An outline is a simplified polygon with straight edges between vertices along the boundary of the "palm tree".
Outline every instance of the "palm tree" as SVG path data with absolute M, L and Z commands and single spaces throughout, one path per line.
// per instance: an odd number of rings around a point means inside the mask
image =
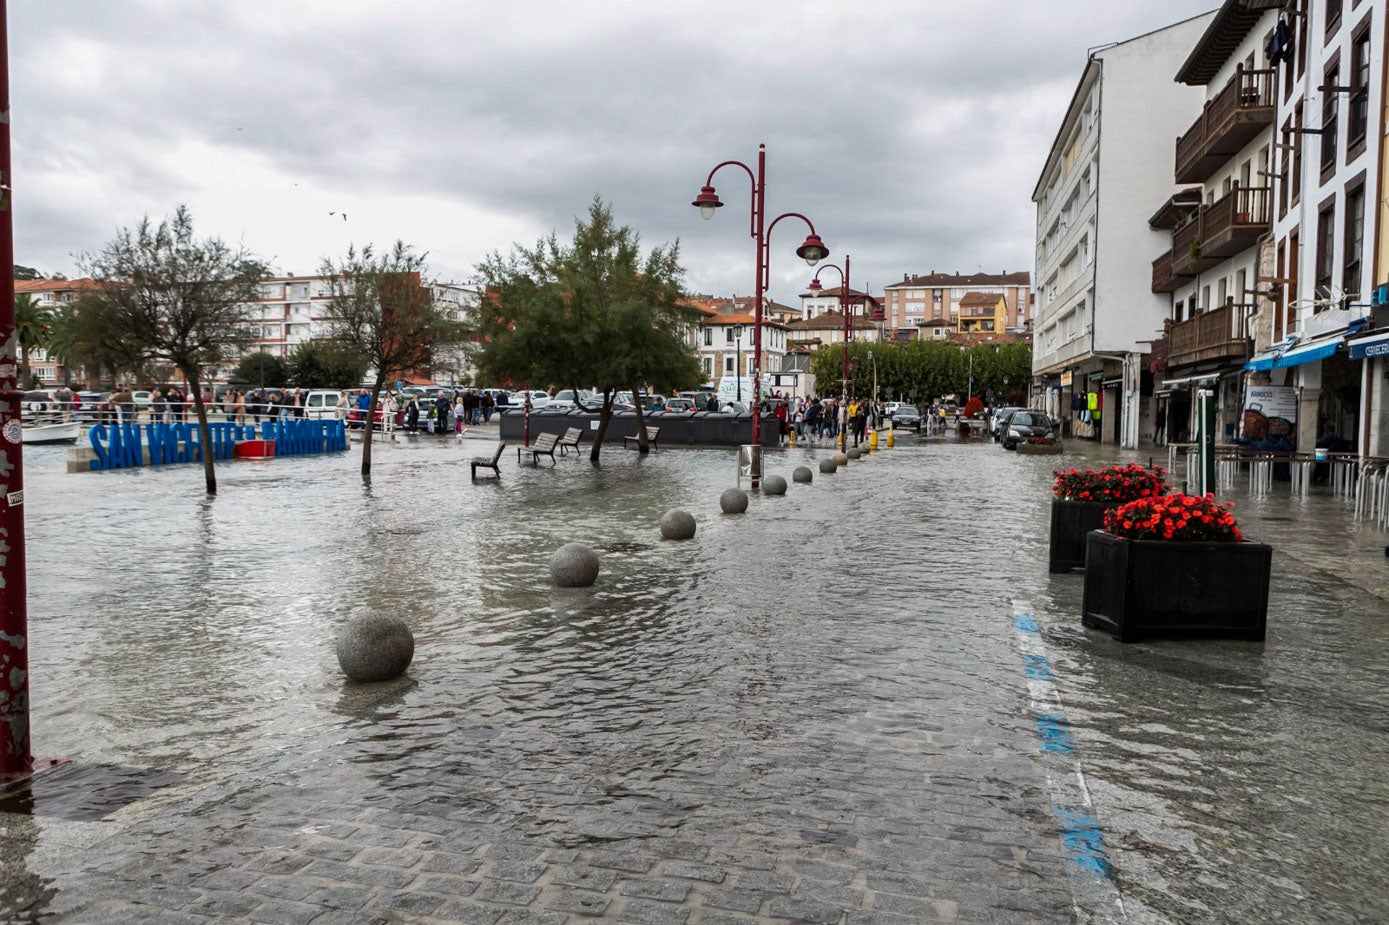
M 51 311 L 41 305 L 33 295 L 28 293 L 16 294 L 14 299 L 15 329 L 20 348 L 20 379 L 26 382 L 30 376 L 29 351 L 35 347 L 45 347 L 51 324 Z
M 52 314 L 49 325 L 46 348 L 52 358 L 56 360 L 63 370 L 64 386 L 71 387 L 74 367 L 83 365 L 85 358 L 83 350 L 84 345 L 78 330 L 76 311 L 72 305 L 64 305 Z

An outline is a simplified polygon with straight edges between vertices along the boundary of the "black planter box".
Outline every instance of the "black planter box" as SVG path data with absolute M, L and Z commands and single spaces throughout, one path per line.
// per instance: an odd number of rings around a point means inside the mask
M 1056 573 L 1085 568 L 1087 536 L 1092 530 L 1103 530 L 1105 512 L 1120 506 L 1113 502 L 1064 500 L 1057 498 L 1052 501 L 1050 531 L 1049 572 Z
M 1088 535 L 1082 618 L 1083 625 L 1107 631 L 1121 642 L 1134 642 L 1148 636 L 1224 637 L 1257 640 L 1265 639 L 1272 547 L 1265 544 L 1160 541 L 1120 539 L 1101 530 Z

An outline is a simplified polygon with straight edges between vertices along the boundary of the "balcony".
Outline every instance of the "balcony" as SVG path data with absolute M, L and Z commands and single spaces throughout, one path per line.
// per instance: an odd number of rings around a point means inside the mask
M 1255 246 L 1260 236 L 1268 232 L 1271 226 L 1271 189 L 1267 187 L 1235 187 L 1225 196 L 1200 210 L 1194 219 L 1173 233 L 1172 268 L 1175 275 L 1193 276 L 1211 269 L 1224 260 Z
M 1206 181 L 1233 155 L 1238 152 L 1266 128 L 1272 125 L 1275 117 L 1276 73 L 1275 69 L 1247 70 L 1240 66 L 1225 88 L 1206 103 L 1201 114 L 1186 133 L 1176 140 L 1175 176 L 1178 183 L 1194 183 Z
M 1249 355 L 1249 340 L 1246 333 L 1246 313 L 1253 307 L 1231 303 L 1169 327 L 1166 336 L 1166 362 L 1168 370 L 1205 361 L 1246 360 Z
M 1191 276 L 1176 273 L 1173 264 L 1173 252 L 1169 250 L 1152 263 L 1152 278 L 1151 291 L 1155 293 L 1170 293 L 1181 287 Z

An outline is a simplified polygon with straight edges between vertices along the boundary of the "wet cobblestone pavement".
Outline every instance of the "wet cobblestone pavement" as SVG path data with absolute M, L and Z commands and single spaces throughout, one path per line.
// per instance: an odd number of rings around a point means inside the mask
M 485 445 L 423 439 L 380 450 L 371 488 L 361 485 L 353 456 L 226 465 L 216 500 L 203 499 L 194 469 L 71 476 L 27 453 L 34 753 L 70 757 L 72 766 L 40 776 L 33 814 L 4 813 L 0 909 L 10 921 L 632 923 L 845 922 L 1371 922 L 1389 919 L 1386 757 L 1386 543 L 1333 497 L 1237 499 L 1246 534 L 1276 544 L 1268 642 L 1154 642 L 1123 646 L 1078 624 L 1081 576 L 1046 574 L 1047 501 L 1053 465 L 1121 459 L 1116 452 L 1081 446 L 1065 457 L 1021 457 L 985 443 L 905 442 L 778 498 L 757 496 L 743 517 L 718 514 L 717 493 L 734 482 L 732 451 L 607 452 L 601 470 L 573 458 L 536 469 L 503 463 L 501 484 L 469 483 L 465 461 Z M 416 632 L 416 663 L 400 682 L 360 687 L 343 683 L 331 647 L 339 626 L 366 609 L 401 614 Z M 553 589 L 546 568 L 550 551 L 574 539 L 600 547 L 604 571 L 594 589 Z M 694 541 L 662 544 L 655 524 L 670 507 L 690 509 L 700 523 Z M 98 769 L 112 785 L 82 802 L 57 786 L 66 775 Z M 811 464 L 823 448 L 768 454 L 769 473 Z

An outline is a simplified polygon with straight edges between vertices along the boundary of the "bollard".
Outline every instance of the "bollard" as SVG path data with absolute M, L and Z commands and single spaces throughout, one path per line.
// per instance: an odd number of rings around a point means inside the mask
M 796 431 L 794 425 L 788 429 L 789 447 L 794 448 L 796 445 Z
M 886 444 L 888 449 L 894 448 L 895 444 L 895 429 L 889 428 L 887 435 Z
M 869 452 L 876 452 L 879 448 L 879 431 L 875 428 L 871 433 L 870 437 L 869 448 Z

